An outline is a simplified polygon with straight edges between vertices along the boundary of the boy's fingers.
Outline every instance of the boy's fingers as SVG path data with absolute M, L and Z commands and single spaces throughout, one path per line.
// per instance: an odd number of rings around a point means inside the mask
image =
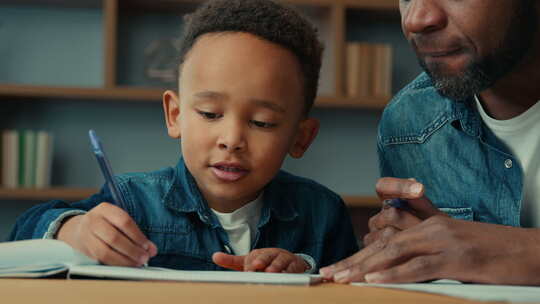
M 123 233 L 119 231 L 103 218 L 98 217 L 93 222 L 94 226 L 93 231 L 94 236 L 104 242 L 108 246 L 124 256 L 132 260 L 137 265 L 141 265 L 147 263 L 150 257 L 147 251 L 136 245 L 127 238 Z
M 128 237 L 133 243 L 139 246 L 150 253 L 150 255 L 157 253 L 157 249 L 155 245 L 150 241 L 146 237 L 141 231 L 133 219 L 129 215 L 129 214 L 119 207 L 108 203 L 102 203 L 95 208 L 98 213 L 100 214 L 109 222 Z
M 250 253 L 246 259 L 244 265 L 244 271 L 252 271 L 263 270 L 272 262 L 275 257 L 279 252 L 272 250 L 268 249 L 266 250 L 255 250 Z
M 285 272 L 290 273 L 303 273 L 307 270 L 309 266 L 307 264 L 304 260 L 300 258 L 301 259 L 297 259 L 291 262 L 285 271 Z
M 238 256 L 227 254 L 221 252 L 217 252 L 212 255 L 212 259 L 214 263 L 224 268 L 226 268 L 238 271 L 243 271 L 244 269 L 244 263 L 246 256 Z
M 265 270 L 267 272 L 281 272 L 286 269 L 295 259 L 297 257 L 291 254 L 280 253 L 271 261 L 270 265 L 267 266 Z
M 109 246 L 102 240 L 96 237 L 92 237 L 88 245 L 88 250 L 92 256 L 92 258 L 96 259 L 100 262 L 106 265 L 117 266 L 132 267 L 136 267 L 141 265 L 130 258 L 116 251 Z

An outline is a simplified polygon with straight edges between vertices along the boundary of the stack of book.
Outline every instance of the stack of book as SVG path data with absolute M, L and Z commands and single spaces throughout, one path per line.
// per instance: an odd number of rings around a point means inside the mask
M 26 130 L 22 131 L 16 130 L 5 130 L 1 132 L 1 161 L 1 185 L 5 188 L 45 188 L 50 187 L 51 172 L 53 145 L 53 139 L 52 135 L 44 131 L 38 131 Z
M 347 63 L 346 73 L 347 83 L 347 97 L 390 97 L 392 86 L 392 47 L 388 44 L 382 44 L 358 42 L 352 42 L 347 44 L 347 55 L 346 59 Z

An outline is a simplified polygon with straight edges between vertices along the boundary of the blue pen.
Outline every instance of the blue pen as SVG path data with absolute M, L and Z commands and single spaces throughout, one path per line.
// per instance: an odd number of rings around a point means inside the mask
M 107 185 L 112 195 L 114 201 L 117 205 L 124 206 L 126 205 L 124 201 L 123 197 L 114 178 L 113 172 L 109 162 L 106 156 L 100 140 L 97 136 L 94 130 L 89 130 L 89 136 L 93 152 L 95 155 Z M 148 263 L 144 263 L 143 267 L 148 267 Z
M 388 206 L 400 209 L 405 209 L 408 207 L 408 203 L 406 200 L 399 198 L 395 198 L 391 199 L 387 199 L 383 201 L 383 205 L 386 206 Z
M 92 148 L 93 152 L 95 155 L 103 175 L 105 179 L 106 183 L 115 203 L 120 206 L 126 206 L 122 195 L 119 190 L 118 186 L 114 178 L 113 174 L 112 169 L 103 149 L 100 139 L 97 136 L 94 130 L 89 130 L 89 135 Z

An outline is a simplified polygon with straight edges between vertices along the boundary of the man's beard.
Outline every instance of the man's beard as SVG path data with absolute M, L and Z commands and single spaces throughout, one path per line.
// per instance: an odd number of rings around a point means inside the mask
M 420 65 L 428 74 L 431 78 L 435 87 L 441 95 L 448 97 L 454 100 L 461 101 L 481 92 L 493 86 L 497 80 L 508 74 L 523 58 L 532 46 L 537 30 L 537 17 L 534 5 L 535 1 L 523 0 L 512 19 L 512 21 L 501 41 L 500 45 L 489 54 L 480 58 L 473 58 L 463 71 L 456 75 L 451 75 L 445 74 L 445 65 L 435 63 L 428 66 L 423 58 L 418 57 Z

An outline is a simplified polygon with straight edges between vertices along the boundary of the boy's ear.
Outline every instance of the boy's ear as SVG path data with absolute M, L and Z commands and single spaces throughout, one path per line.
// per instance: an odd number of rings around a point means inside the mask
M 178 95 L 174 92 L 170 90 L 166 90 L 163 95 L 163 106 L 168 134 L 171 138 L 179 139 L 181 136 L 180 124 L 179 120 L 180 112 L 180 104 Z
M 319 121 L 313 118 L 308 118 L 301 122 L 299 128 L 296 138 L 291 147 L 289 151 L 289 155 L 294 158 L 301 158 L 307 150 L 317 135 L 319 130 Z

